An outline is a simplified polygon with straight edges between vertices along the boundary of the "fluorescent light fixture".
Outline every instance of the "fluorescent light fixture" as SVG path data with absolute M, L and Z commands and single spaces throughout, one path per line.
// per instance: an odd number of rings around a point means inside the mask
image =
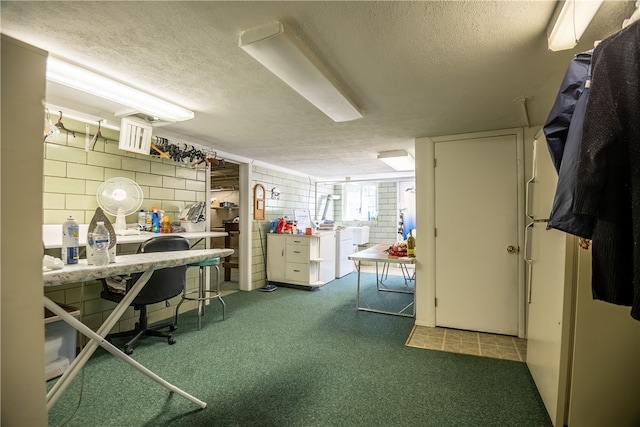
M 332 80 L 329 74 L 306 46 L 299 40 L 289 33 L 280 22 L 274 21 L 244 31 L 239 38 L 239 46 L 252 56 L 265 67 L 329 117 L 336 122 L 341 122 L 355 120 L 363 117 L 353 102 L 347 98 Z
M 393 150 L 379 153 L 377 158 L 387 164 L 393 168 L 398 171 L 406 171 L 415 170 L 415 165 L 414 158 L 410 154 L 403 150 Z
M 548 46 L 550 50 L 555 51 L 570 49 L 575 47 L 593 18 L 602 4 L 603 0 L 567 0 L 559 4 L 556 9 L 548 35 Z
M 47 80 L 123 105 L 142 113 L 172 122 L 185 121 L 193 118 L 195 113 L 164 100 L 85 69 L 68 63 L 49 55 L 47 62 L 47 69 L 46 76 Z

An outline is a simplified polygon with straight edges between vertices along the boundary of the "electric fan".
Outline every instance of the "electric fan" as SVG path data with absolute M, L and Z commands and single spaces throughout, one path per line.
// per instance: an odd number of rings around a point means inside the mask
M 126 223 L 126 216 L 138 211 L 142 204 L 143 200 L 143 194 L 139 185 L 134 181 L 130 179 L 122 177 L 116 177 L 108 180 L 101 184 L 97 192 L 97 201 L 99 206 L 107 213 L 116 217 L 114 229 L 118 235 L 139 234 L 139 230 L 127 230 Z

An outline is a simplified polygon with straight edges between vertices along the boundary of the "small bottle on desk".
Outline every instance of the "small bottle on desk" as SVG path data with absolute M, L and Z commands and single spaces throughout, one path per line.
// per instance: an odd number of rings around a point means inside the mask
M 146 214 L 144 210 L 142 209 L 141 209 L 138 214 L 138 227 L 140 231 L 145 231 L 146 229 Z
M 161 232 L 164 233 L 171 233 L 171 228 L 170 223 L 169 216 L 164 216 L 164 218 L 162 224 Z
M 94 252 L 93 264 L 97 266 L 104 266 L 109 264 L 109 255 L 108 251 L 110 242 L 109 232 L 105 226 L 103 221 L 99 221 L 91 234 L 91 241 Z
M 411 230 L 409 235 L 407 239 L 407 256 L 411 258 L 415 258 L 415 245 L 416 243 L 415 238 L 412 233 L 413 233 L 413 230 Z
M 152 218 L 151 231 L 154 233 L 159 233 L 160 231 L 160 221 L 158 212 L 157 208 L 153 208 Z

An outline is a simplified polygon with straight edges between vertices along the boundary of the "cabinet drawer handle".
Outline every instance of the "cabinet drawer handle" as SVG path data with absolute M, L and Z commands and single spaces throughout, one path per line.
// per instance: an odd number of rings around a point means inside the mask
M 298 254 L 302 253 L 299 251 L 293 251 L 294 253 Z
M 296 272 L 300 272 L 300 270 L 295 269 L 292 271 Z
M 300 240 L 294 240 L 294 243 L 302 243 L 302 241 Z

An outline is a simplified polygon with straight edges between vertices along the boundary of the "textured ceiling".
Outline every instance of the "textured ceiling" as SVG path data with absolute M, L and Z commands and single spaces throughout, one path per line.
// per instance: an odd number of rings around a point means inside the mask
M 393 170 L 375 158 L 378 152 L 399 148 L 414 153 L 414 138 L 525 126 L 527 118 L 517 98 L 525 97 L 530 124 L 542 125 L 569 61 L 575 53 L 592 47 L 594 40 L 604 38 L 619 29 L 623 18 L 633 10 L 633 2 L 605 2 L 578 46 L 573 51 L 551 52 L 546 49 L 546 29 L 556 2 L 540 1 L 428 1 L 397 2 L 341 1 L 247 2 L 241 1 L 158 2 L 17 2 L 1 1 L 1 32 L 196 111 L 192 120 L 156 128 L 153 134 L 208 146 L 231 158 L 259 161 L 281 166 L 322 180 L 392 175 Z M 238 37 L 244 29 L 276 19 L 286 23 L 318 56 L 362 109 L 365 118 L 350 122 L 334 123 L 238 47 Z M 91 98 L 49 84 L 47 102 L 111 119 L 115 109 L 104 102 L 93 106 Z

